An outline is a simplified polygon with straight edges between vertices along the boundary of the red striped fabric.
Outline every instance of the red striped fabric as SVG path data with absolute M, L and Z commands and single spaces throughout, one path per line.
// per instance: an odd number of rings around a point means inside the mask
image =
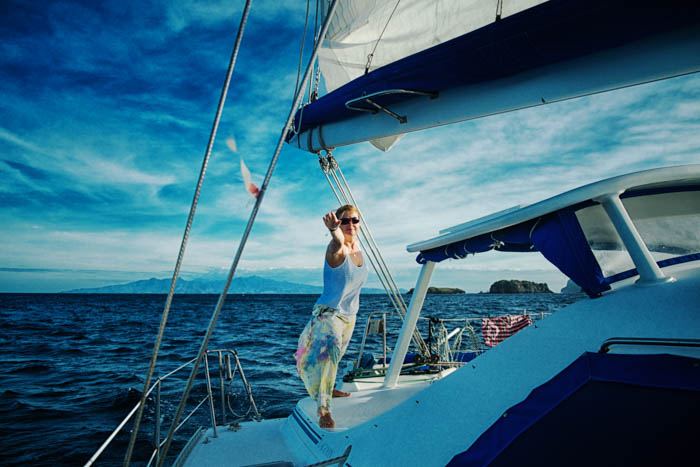
M 522 329 L 532 324 L 532 319 L 526 313 L 521 315 L 506 315 L 482 319 L 482 333 L 484 340 L 486 346 L 493 347 Z

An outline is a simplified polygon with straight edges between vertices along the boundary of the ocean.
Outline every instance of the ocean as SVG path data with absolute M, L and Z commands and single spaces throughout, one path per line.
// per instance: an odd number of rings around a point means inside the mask
M 0 294 L 0 464 L 7 466 L 54 466 L 83 465 L 139 401 L 165 302 L 165 295 L 125 294 Z M 317 295 L 230 295 L 226 300 L 208 349 L 236 349 L 262 418 L 286 417 L 306 392 L 297 375 L 293 355 L 299 335 L 309 317 Z M 463 316 L 553 312 L 584 296 L 567 294 L 460 294 L 456 295 L 427 295 L 423 315 L 439 318 L 457 318 Z M 218 299 L 217 295 L 175 295 L 154 375 L 164 375 L 195 356 Z M 368 312 L 393 310 L 387 296 L 362 294 L 360 312 L 352 341 L 340 368 L 358 354 Z M 166 380 L 162 387 L 161 439 L 165 436 L 189 375 L 189 368 Z M 149 397 L 134 456 L 134 465 L 144 465 L 154 446 L 154 397 Z M 129 438 L 129 423 L 97 461 L 95 465 L 121 465 Z M 171 452 L 178 452 L 198 424 L 210 424 L 209 407 L 205 404 L 176 435 Z M 203 378 L 199 378 L 190 397 L 193 406 L 207 395 Z M 389 345 L 393 344 L 400 322 L 394 315 L 388 318 Z M 247 405 L 241 396 L 233 399 L 233 410 L 244 413 Z M 239 396 L 244 392 L 239 378 L 229 390 Z M 218 411 L 218 377 L 212 381 Z M 209 363 L 218 376 L 218 363 L 212 358 Z

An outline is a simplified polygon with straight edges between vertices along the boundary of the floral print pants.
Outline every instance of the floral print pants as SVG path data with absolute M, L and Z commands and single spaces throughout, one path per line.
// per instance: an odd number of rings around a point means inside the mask
M 295 355 L 299 374 L 309 394 L 317 403 L 318 410 L 320 415 L 330 413 L 332 394 L 335 382 L 338 365 L 347 348 L 354 329 L 355 319 L 340 315 L 335 309 L 322 305 L 314 305 L 311 319 L 307 324 L 298 340 L 298 347 Z

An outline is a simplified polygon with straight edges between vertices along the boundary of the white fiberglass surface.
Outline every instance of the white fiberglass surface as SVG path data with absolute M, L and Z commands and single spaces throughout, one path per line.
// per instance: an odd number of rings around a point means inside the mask
M 333 415 L 336 422 L 336 427 L 333 431 L 342 431 L 362 424 L 393 408 L 427 387 L 432 383 L 426 380 L 402 384 L 394 389 L 387 389 L 381 388 L 352 392 L 350 397 L 333 399 Z M 298 406 L 313 423 L 318 423 L 316 403 L 308 397 L 300 401 Z

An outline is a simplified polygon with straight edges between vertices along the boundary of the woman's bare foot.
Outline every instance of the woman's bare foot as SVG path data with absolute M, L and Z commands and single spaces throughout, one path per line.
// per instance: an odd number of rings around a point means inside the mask
M 319 426 L 322 428 L 333 428 L 335 427 L 335 423 L 330 414 L 331 413 L 327 413 L 325 414 L 320 416 L 319 422 Z
M 346 392 L 340 391 L 336 389 L 333 389 L 332 396 L 333 397 L 348 397 L 352 394 Z

